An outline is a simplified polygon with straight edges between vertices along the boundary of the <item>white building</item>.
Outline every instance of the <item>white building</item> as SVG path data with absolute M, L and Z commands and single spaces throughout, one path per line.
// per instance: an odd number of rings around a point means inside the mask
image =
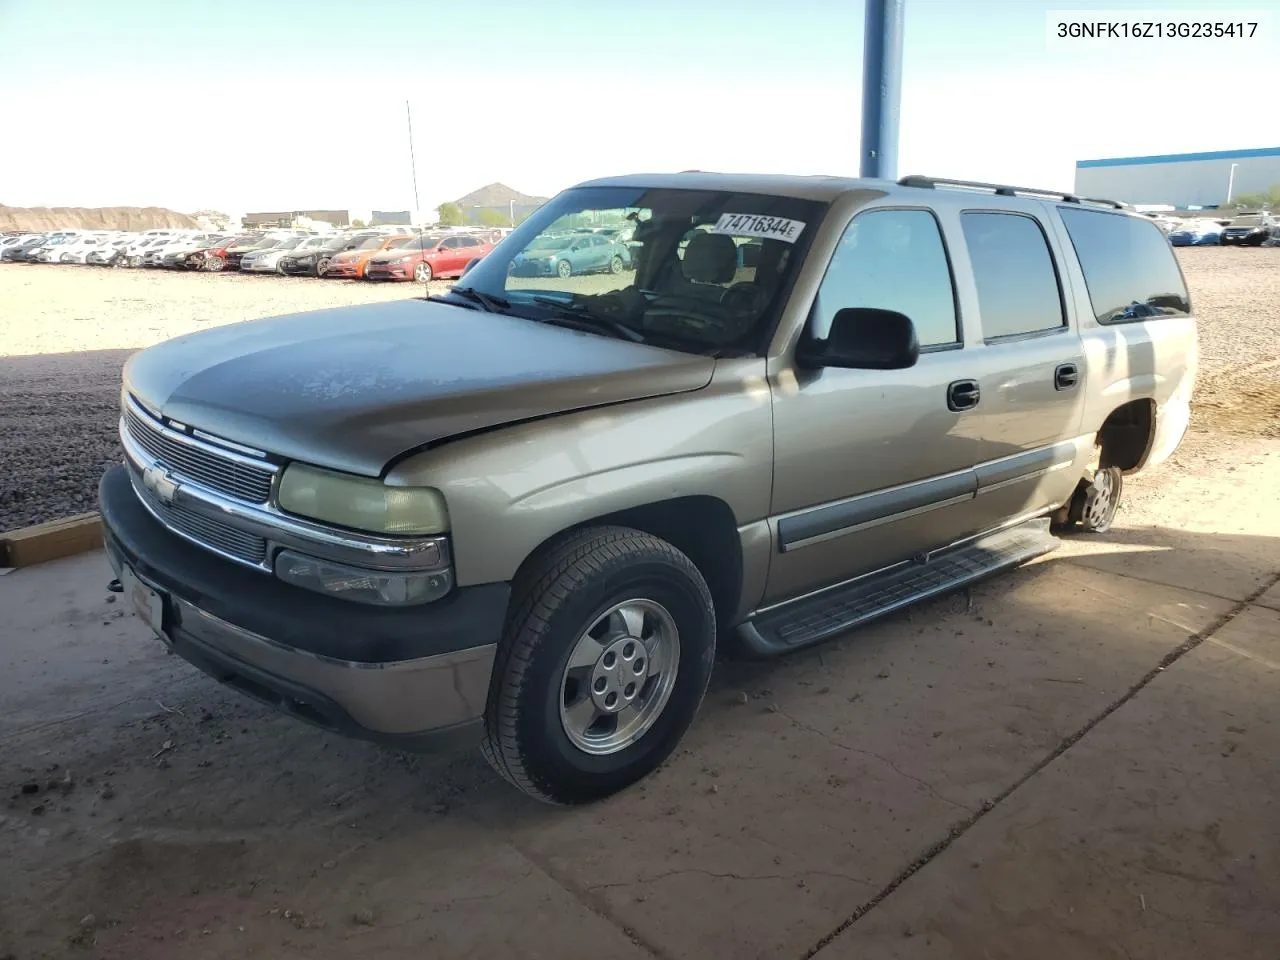
M 1080 196 L 1120 200 L 1132 204 L 1168 204 L 1178 207 L 1223 205 L 1232 197 L 1263 192 L 1280 184 L 1280 147 L 1077 161 L 1075 177 L 1075 193 Z

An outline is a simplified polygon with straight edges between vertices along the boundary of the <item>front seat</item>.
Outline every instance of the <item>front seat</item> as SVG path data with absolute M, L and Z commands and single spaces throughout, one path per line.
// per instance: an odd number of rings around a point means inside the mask
M 737 245 L 729 235 L 698 232 L 689 240 L 681 265 L 681 275 L 683 280 L 672 293 L 681 296 L 687 296 L 719 302 L 726 285 L 732 283 L 737 273 L 738 261 Z

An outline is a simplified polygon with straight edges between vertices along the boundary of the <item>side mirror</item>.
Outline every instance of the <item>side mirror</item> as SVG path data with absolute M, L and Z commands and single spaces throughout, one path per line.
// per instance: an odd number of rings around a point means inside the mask
M 833 318 L 827 339 L 822 341 L 806 340 L 797 348 L 797 361 L 803 366 L 883 370 L 908 368 L 915 365 L 919 356 L 919 346 L 913 322 L 899 312 L 872 308 L 846 308 L 838 311 Z

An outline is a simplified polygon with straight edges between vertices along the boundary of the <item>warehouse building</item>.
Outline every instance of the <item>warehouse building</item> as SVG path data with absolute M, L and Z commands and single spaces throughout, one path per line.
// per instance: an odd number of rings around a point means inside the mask
M 349 223 L 349 214 L 347 210 L 303 210 L 299 211 L 282 211 L 246 213 L 241 221 L 244 229 L 258 229 L 287 228 L 293 226 L 296 220 L 303 219 L 324 222 L 336 227 L 346 227 Z
M 1262 193 L 1280 184 L 1280 147 L 1077 161 L 1075 176 L 1076 195 L 1120 200 L 1132 204 L 1166 204 L 1181 208 L 1225 205 L 1233 197 Z

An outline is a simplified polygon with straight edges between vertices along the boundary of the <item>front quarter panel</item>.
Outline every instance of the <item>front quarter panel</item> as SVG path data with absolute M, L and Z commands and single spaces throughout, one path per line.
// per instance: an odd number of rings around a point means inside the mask
M 686 496 L 713 496 L 727 503 L 740 528 L 767 516 L 772 472 L 772 415 L 762 359 L 719 361 L 711 383 L 700 391 L 587 410 L 498 429 L 453 441 L 406 459 L 391 470 L 385 480 L 391 484 L 432 486 L 444 492 L 450 517 L 457 583 L 462 586 L 512 580 L 523 561 L 542 543 L 566 529 L 624 509 Z

